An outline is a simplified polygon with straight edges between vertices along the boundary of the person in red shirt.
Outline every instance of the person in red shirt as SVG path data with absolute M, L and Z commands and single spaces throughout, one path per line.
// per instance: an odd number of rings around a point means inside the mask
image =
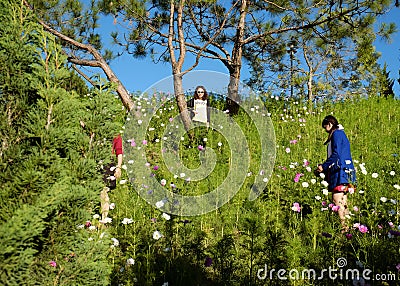
M 109 209 L 109 203 L 110 199 L 109 198 L 108 193 L 111 189 L 115 189 L 116 185 L 116 179 L 121 177 L 121 170 L 123 158 L 122 136 L 119 134 L 113 138 L 112 147 L 112 154 L 115 154 L 117 158 L 117 166 L 112 166 L 115 164 L 110 164 L 105 167 L 104 181 L 108 186 L 104 187 L 100 194 L 101 211 L 102 217 L 102 221 L 104 222 L 108 215 Z M 112 174 L 114 175 L 112 178 Z
M 120 178 L 121 176 L 121 169 L 123 158 L 123 154 L 122 139 L 121 134 L 118 134 L 113 140 L 112 153 L 116 155 L 117 159 L 117 165 L 115 169 L 114 174 L 115 178 Z

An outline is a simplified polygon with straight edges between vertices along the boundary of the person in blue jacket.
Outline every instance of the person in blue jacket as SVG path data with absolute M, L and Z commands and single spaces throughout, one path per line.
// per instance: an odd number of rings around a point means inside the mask
M 325 162 L 318 165 L 316 172 L 325 174 L 327 183 L 328 181 L 328 189 L 332 194 L 333 203 L 338 207 L 338 212 L 343 228 L 347 229 L 345 222 L 345 216 L 348 212 L 347 207 L 347 193 L 352 187 L 354 190 L 354 184 L 356 179 L 354 166 L 351 154 L 350 145 L 349 141 L 342 127 L 334 116 L 328 114 L 322 122 L 322 126 L 329 135 L 325 145 L 327 145 L 327 158 Z

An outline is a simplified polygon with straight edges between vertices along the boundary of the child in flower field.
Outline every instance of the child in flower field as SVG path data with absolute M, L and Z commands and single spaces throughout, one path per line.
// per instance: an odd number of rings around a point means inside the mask
M 121 176 L 121 168 L 122 164 L 123 156 L 122 139 L 121 134 L 118 134 L 113 140 L 112 153 L 116 155 L 117 159 L 117 165 L 115 168 L 114 176 L 117 178 L 120 178 Z
M 328 189 L 332 194 L 333 203 L 338 207 L 338 213 L 344 230 L 348 230 L 345 221 L 345 216 L 348 211 L 347 208 L 347 193 L 353 191 L 354 191 L 355 175 L 355 171 L 351 154 L 349 141 L 342 127 L 334 116 L 328 114 L 322 122 L 322 126 L 329 135 L 327 141 L 323 144 L 327 145 L 327 160 L 323 163 L 318 165 L 318 168 L 315 170 L 316 174 L 324 173 L 326 176 L 326 180 L 328 183 Z
M 117 166 L 115 166 L 113 162 L 104 167 L 104 175 L 103 180 L 108 185 L 104 187 L 100 194 L 100 198 L 102 218 L 103 222 L 107 218 L 109 209 L 109 199 L 108 192 L 116 187 L 116 179 L 121 178 L 121 170 L 123 158 L 122 136 L 119 134 L 113 138 L 112 147 L 112 154 L 115 154 L 117 161 Z

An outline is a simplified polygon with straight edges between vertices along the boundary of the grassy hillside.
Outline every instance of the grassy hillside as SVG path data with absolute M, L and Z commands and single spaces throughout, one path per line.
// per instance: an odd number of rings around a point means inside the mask
M 370 278 L 376 281 L 365 281 L 372 285 L 394 285 L 393 278 L 398 279 L 400 264 L 399 254 L 400 224 L 399 217 L 400 159 L 399 155 L 400 121 L 400 101 L 379 98 L 359 99 L 310 107 L 297 102 L 282 101 L 266 98 L 265 103 L 274 127 L 275 134 L 276 156 L 272 174 L 266 187 L 254 202 L 247 199 L 256 174 L 261 152 L 260 139 L 249 117 L 243 112 L 234 118 L 246 136 L 251 160 L 245 181 L 238 193 L 227 203 L 214 211 L 198 216 L 183 217 L 164 213 L 144 200 L 129 183 L 129 163 L 129 158 L 125 157 L 125 163 L 128 167 L 116 190 L 110 193 L 111 202 L 116 205 L 109 213 L 112 220 L 108 227 L 113 236 L 110 258 L 114 264 L 113 278 L 114 284 L 133 285 L 170 285 L 332 285 L 351 285 L 356 272 L 366 280 Z M 189 169 L 201 166 L 204 150 L 199 150 L 199 144 L 214 150 L 216 163 L 212 173 L 199 181 L 192 181 L 184 174 L 176 175 L 168 169 L 164 161 L 162 146 L 164 129 L 177 113 L 173 103 L 165 103 L 162 109 L 151 121 L 151 129 L 147 134 L 146 142 L 135 142 L 135 148 L 144 148 L 150 176 L 155 177 L 159 181 L 164 180 L 165 186 L 170 192 L 187 195 L 204 194 L 214 189 L 224 180 L 234 156 L 245 155 L 232 153 L 226 139 L 218 131 L 199 128 L 194 131 L 195 139 L 191 142 L 186 134 L 176 151 Z M 331 208 L 331 195 L 326 192 L 323 179 L 314 176 L 312 170 L 326 158 L 324 143 L 328 134 L 320 127 L 322 119 L 328 114 L 333 114 L 344 127 L 351 143 L 352 152 L 357 170 L 357 191 L 349 197 L 349 232 L 342 233 L 337 214 Z M 344 276 L 329 276 L 328 268 L 335 269 Z M 388 284 L 377 282 L 377 275 Z M 153 190 L 146 189 L 148 196 L 153 195 Z M 218 128 L 218 122 L 213 122 L 213 128 Z M 217 108 L 221 102 L 213 102 Z M 367 275 L 362 276 L 363 269 Z

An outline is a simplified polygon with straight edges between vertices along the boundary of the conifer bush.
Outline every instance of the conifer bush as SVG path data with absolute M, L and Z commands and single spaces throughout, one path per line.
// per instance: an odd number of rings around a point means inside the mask
M 122 106 L 112 93 L 112 87 L 99 83 L 103 90 L 90 90 L 67 68 L 66 59 L 54 37 L 43 31 L 22 4 L 4 1 L 0 4 L 2 21 L 9 24 L 1 26 L 0 53 L 1 67 L 0 78 L 1 122 L 2 143 L 1 147 L 0 230 L 0 241 L 3 246 L 0 251 L 0 279 L 4 285 L 108 285 L 111 269 L 107 256 L 111 241 L 107 230 L 101 224 L 91 227 L 87 223 L 99 209 L 99 195 L 103 186 L 101 164 L 111 159 L 111 140 L 113 135 L 110 131 L 119 132 L 118 116 L 123 115 Z

